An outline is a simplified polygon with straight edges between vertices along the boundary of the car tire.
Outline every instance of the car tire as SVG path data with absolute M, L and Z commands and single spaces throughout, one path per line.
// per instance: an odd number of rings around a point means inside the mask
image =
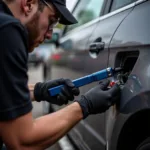
M 150 150 L 150 137 L 149 137 L 143 141 L 138 147 L 136 150 Z

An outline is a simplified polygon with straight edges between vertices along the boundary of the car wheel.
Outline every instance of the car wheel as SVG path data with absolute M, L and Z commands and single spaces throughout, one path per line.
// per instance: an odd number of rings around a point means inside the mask
M 150 137 L 148 138 L 141 143 L 136 150 L 150 150 Z

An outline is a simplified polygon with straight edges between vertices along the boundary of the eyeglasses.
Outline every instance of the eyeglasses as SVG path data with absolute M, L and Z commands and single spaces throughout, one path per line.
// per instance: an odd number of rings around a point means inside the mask
M 49 21 L 49 25 L 48 30 L 51 30 L 56 27 L 59 23 L 60 18 L 57 18 L 57 19 L 53 17 L 53 19 L 52 17 Z
M 51 30 L 58 25 L 60 19 L 58 16 L 57 19 L 53 17 L 53 19 L 52 17 L 49 21 L 49 25 L 48 30 Z M 42 0 L 45 5 L 48 6 L 51 11 L 55 13 L 53 14 L 56 14 L 56 12 L 54 8 L 48 3 L 44 0 Z

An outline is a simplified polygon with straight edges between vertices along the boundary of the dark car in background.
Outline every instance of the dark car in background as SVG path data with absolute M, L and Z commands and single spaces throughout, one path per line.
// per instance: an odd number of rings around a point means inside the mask
M 79 0 L 73 11 L 73 13 L 79 22 L 78 24 L 70 26 L 66 26 L 60 39 L 59 40 L 59 51 L 53 57 L 50 65 L 55 65 L 55 76 L 51 75 L 52 78 L 58 78 L 62 77 L 75 79 L 108 67 L 122 67 L 123 70 L 112 78 L 109 79 L 112 81 L 120 81 L 122 90 L 120 102 L 109 109 L 109 110 L 102 114 L 91 116 L 79 123 L 69 132 L 68 136 L 78 149 L 83 150 L 149 150 L 148 145 L 150 145 L 150 16 L 150 0 Z M 98 83 L 94 83 L 80 88 L 81 95 Z

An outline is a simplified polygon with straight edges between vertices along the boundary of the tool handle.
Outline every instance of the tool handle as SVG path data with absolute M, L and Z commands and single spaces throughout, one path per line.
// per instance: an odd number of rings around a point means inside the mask
M 113 74 L 113 70 L 112 68 L 108 68 L 103 70 L 102 70 L 86 76 L 80 78 L 72 81 L 74 83 L 75 87 L 80 87 L 88 84 L 93 82 L 102 80 L 112 76 Z M 50 95 L 53 96 L 54 96 L 60 93 L 61 92 L 61 88 L 65 85 L 61 85 L 53 88 L 51 88 L 48 90 Z

